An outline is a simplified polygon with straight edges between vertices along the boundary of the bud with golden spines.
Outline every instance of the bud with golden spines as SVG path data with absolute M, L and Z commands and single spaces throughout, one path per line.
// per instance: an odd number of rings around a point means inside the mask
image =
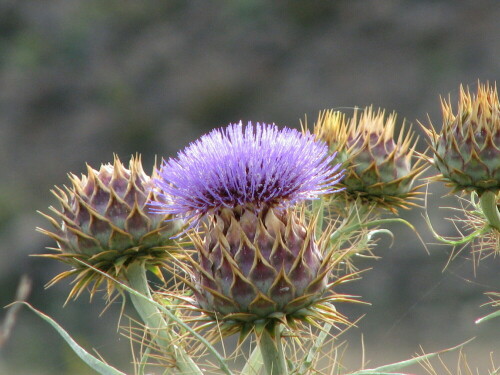
M 430 129 L 423 127 L 427 133 L 434 156 L 431 161 L 441 174 L 438 178 L 445 181 L 455 191 L 476 191 L 480 197 L 486 190 L 495 193 L 500 190 L 500 104 L 496 87 L 485 84 L 478 83 L 477 95 L 472 94 L 461 86 L 457 112 L 454 113 L 450 100 L 442 100 L 443 127 L 439 134 L 431 125 Z
M 345 196 L 350 200 L 360 199 L 364 202 L 389 209 L 393 211 L 414 205 L 413 201 L 418 195 L 417 189 L 414 185 L 414 181 L 422 173 L 424 166 L 418 161 L 414 164 L 416 139 L 410 128 L 407 132 L 403 126 L 397 139 L 395 137 L 396 114 L 393 113 L 386 117 L 384 110 L 374 111 L 372 107 L 367 107 L 360 112 L 357 108 L 349 120 L 342 112 L 330 110 L 321 113 L 315 126 L 314 131 L 318 139 L 324 140 L 329 146 L 331 152 L 337 152 L 339 160 L 346 170 L 346 175 L 339 186 L 345 187 Z
M 88 174 L 80 177 L 70 173 L 71 187 L 57 187 L 52 191 L 60 204 L 61 208 L 50 207 L 51 215 L 41 213 L 55 228 L 51 231 L 38 227 L 38 231 L 57 241 L 56 253 L 43 256 L 57 259 L 71 265 L 72 269 L 56 276 L 48 285 L 70 276 L 75 276 L 75 284 L 68 298 L 77 297 L 86 287 L 92 285 L 91 296 L 107 278 L 86 266 L 82 262 L 92 266 L 114 277 L 120 278 L 124 269 L 133 262 L 145 262 L 148 267 L 153 268 L 159 265 L 167 259 L 174 244 L 170 238 L 180 230 L 181 221 L 172 219 L 170 215 L 159 215 L 150 213 L 148 205 L 152 200 L 156 201 L 162 198 L 152 188 L 152 181 L 157 175 L 148 176 L 143 170 L 139 155 L 131 159 L 127 170 L 116 155 L 113 164 L 101 165 L 99 171 L 87 166 Z M 114 289 L 114 284 L 107 279 L 107 287 L 109 295 Z

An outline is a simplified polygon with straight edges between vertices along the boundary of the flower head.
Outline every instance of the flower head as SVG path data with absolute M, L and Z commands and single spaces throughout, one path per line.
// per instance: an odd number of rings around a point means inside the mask
M 313 135 L 301 133 L 287 128 L 280 130 L 274 125 L 254 124 L 249 123 L 245 128 L 241 122 L 222 129 L 216 129 L 190 145 L 175 158 L 163 162 L 156 184 L 163 191 L 168 204 L 160 203 L 152 203 L 156 212 L 182 215 L 191 218 L 198 218 L 210 212 L 214 212 L 223 208 L 234 208 L 240 206 L 259 210 L 263 207 L 292 205 L 299 201 L 334 191 L 333 185 L 338 182 L 342 175 L 339 171 L 339 165 L 332 166 L 334 155 L 328 155 L 328 148 L 324 143 L 316 142 Z
M 75 284 L 68 298 L 76 297 L 87 287 L 93 284 L 92 295 L 103 282 L 108 282 L 108 296 L 113 291 L 114 285 L 106 277 L 82 264 L 84 262 L 114 277 L 120 278 L 128 265 L 134 262 L 145 262 L 151 268 L 161 264 L 171 255 L 169 248 L 173 248 L 173 242 L 170 238 L 180 230 L 182 223 L 178 220 L 168 220 L 170 216 L 149 214 L 148 201 L 162 199 L 151 189 L 152 178 L 143 171 L 140 157 L 132 157 L 127 170 L 117 156 L 114 163 L 101 165 L 100 169 L 96 170 L 88 166 L 88 174 L 80 177 L 70 173 L 71 187 L 60 188 L 56 187 L 53 192 L 61 206 L 60 210 L 51 206 L 52 216 L 41 214 L 53 224 L 53 231 L 39 228 L 37 230 L 57 241 L 57 248 L 53 248 L 57 253 L 43 255 L 68 263 L 73 269 L 64 272 L 54 278 L 49 285 L 69 276 L 76 276 Z
M 455 191 L 475 191 L 480 195 L 487 191 L 496 192 L 500 191 L 500 103 L 496 86 L 478 83 L 477 95 L 472 94 L 461 86 L 457 111 L 454 113 L 450 100 L 442 100 L 443 126 L 439 134 L 432 126 L 426 130 L 434 157 L 431 162 L 442 174 L 436 178 L 444 180 Z
M 327 293 L 331 285 L 328 280 L 332 266 L 332 255 L 324 255 L 324 249 L 315 239 L 313 221 L 308 222 L 294 205 L 300 201 L 336 191 L 333 186 L 343 176 L 324 143 L 315 141 L 314 136 L 286 128 L 280 131 L 275 125 L 258 124 L 243 126 L 241 122 L 211 132 L 190 145 L 175 158 L 163 163 L 156 184 L 163 192 L 164 203 L 152 204 L 158 212 L 182 215 L 192 219 L 194 224 L 203 217 L 208 218 L 202 231 L 193 230 L 189 233 L 197 252 L 187 271 L 191 277 L 186 282 L 193 292 L 195 299 L 191 304 L 195 309 L 203 311 L 208 320 L 227 323 L 227 327 L 245 332 L 259 320 L 269 323 L 275 320 L 307 320 L 305 316 L 317 316 L 325 301 L 331 302 L 337 297 Z M 335 316 L 336 321 L 343 321 L 339 314 Z
M 332 110 L 321 112 L 315 127 L 315 133 L 319 139 L 326 141 L 330 148 L 339 154 L 339 158 L 347 172 L 341 186 L 345 187 L 345 195 L 350 200 L 360 199 L 364 202 L 394 211 L 398 208 L 407 208 L 413 205 L 412 200 L 416 198 L 418 186 L 413 186 L 414 181 L 422 172 L 424 168 L 419 162 L 412 163 L 415 153 L 414 133 L 409 129 L 402 128 L 398 137 L 395 137 L 396 117 L 395 112 L 386 117 L 385 111 L 381 109 L 375 110 L 371 106 L 365 108 L 361 111 L 356 110 L 351 119 L 346 120 L 344 113 Z

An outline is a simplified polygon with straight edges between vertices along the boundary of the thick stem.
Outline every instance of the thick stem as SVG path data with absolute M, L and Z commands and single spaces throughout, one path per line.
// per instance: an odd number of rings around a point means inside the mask
M 263 365 L 263 361 L 261 352 L 259 347 L 257 345 L 253 350 L 242 371 L 241 371 L 240 375 L 258 375 L 262 372 L 261 371 Z
M 490 226 L 500 231 L 500 214 L 497 205 L 497 198 L 496 193 L 489 191 L 482 194 L 480 198 L 480 205 L 484 215 L 486 218 Z
M 183 349 L 172 342 L 173 340 L 172 336 L 174 333 L 165 320 L 156 306 L 130 293 L 131 301 L 143 322 L 154 338 L 157 344 L 175 358 L 177 368 L 181 374 L 191 375 L 195 374 L 202 375 L 202 371 L 199 368 Z M 137 262 L 130 265 L 126 271 L 126 276 L 129 282 L 130 287 L 145 296 L 152 300 L 152 298 L 146 276 L 146 269 L 144 263 Z
M 267 375 L 284 375 L 288 374 L 283 347 L 281 341 L 281 327 L 277 322 L 272 328 L 264 329 L 259 338 L 258 345 L 259 345 Z

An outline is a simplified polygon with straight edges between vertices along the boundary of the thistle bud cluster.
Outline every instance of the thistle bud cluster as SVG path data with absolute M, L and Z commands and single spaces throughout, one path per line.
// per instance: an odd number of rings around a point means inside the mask
M 400 208 L 415 207 L 421 185 L 416 183 L 428 166 L 436 167 L 440 174 L 434 178 L 445 181 L 455 191 L 472 192 L 469 211 L 465 211 L 464 229 L 473 233 L 458 239 L 436 238 L 455 246 L 479 240 L 480 248 L 500 253 L 500 105 L 496 87 L 479 84 L 476 96 L 462 88 L 456 114 L 449 100 L 442 100 L 443 124 L 441 132 L 424 127 L 433 157 L 416 152 L 417 138 L 411 128 L 401 124 L 398 136 L 396 114 L 370 108 L 356 109 L 349 119 L 342 111 L 321 111 L 312 134 L 270 124 L 237 123 L 209 132 L 147 175 L 144 171 L 139 156 L 132 157 L 127 169 L 116 156 L 112 164 L 104 164 L 98 171 L 89 166 L 83 176 L 69 175 L 71 187 L 56 187 L 53 192 L 61 208 L 50 207 L 51 215 L 42 214 L 53 226 L 53 230 L 37 229 L 57 242 L 51 253 L 44 256 L 65 262 L 73 268 L 56 276 L 50 284 L 73 275 L 75 283 L 68 298 L 76 297 L 89 287 L 91 296 L 105 283 L 109 297 L 117 286 L 128 291 L 149 335 L 150 345 L 182 373 L 203 374 L 192 358 L 187 333 L 199 340 L 219 360 L 220 368 L 230 374 L 226 363 L 204 337 L 214 340 L 237 332 L 242 340 L 253 332 L 268 375 L 305 373 L 306 360 L 294 367 L 285 360 L 282 344 L 288 334 L 299 343 L 303 328 L 312 326 L 327 330 L 349 322 L 336 308 L 337 302 L 353 301 L 353 297 L 338 293 L 337 286 L 352 277 L 348 272 L 354 254 L 370 253 L 375 244 L 372 238 L 383 220 L 375 220 L 371 213 L 395 215 Z M 171 273 L 175 283 L 164 283 L 166 291 L 151 293 L 145 270 L 154 270 L 159 277 Z M 396 217 L 393 222 L 407 222 Z M 108 366 L 96 360 L 97 366 Z M 321 346 L 320 338 L 314 345 Z

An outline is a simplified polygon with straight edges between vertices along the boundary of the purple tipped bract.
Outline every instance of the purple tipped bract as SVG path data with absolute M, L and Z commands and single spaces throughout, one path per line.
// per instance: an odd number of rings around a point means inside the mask
M 334 186 L 343 176 L 343 171 L 339 171 L 340 164 L 333 164 L 334 155 L 329 155 L 326 144 L 316 141 L 312 134 L 303 134 L 293 129 L 285 128 L 280 130 L 274 125 L 248 123 L 244 128 L 241 122 L 222 129 L 216 129 L 205 135 L 179 153 L 177 157 L 163 161 L 156 184 L 159 190 L 163 191 L 165 203 L 155 202 L 151 204 L 155 212 L 173 214 L 196 219 L 206 214 L 225 207 L 230 208 L 241 206 L 258 210 L 263 207 L 287 206 L 306 199 L 314 198 L 319 195 L 335 192 Z

